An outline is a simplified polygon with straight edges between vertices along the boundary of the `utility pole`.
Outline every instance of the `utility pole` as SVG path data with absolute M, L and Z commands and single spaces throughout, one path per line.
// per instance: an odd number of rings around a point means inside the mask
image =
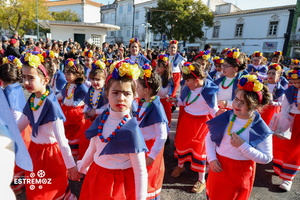
M 39 39 L 39 31 L 38 18 L 38 1 L 40 0 L 36 0 L 36 14 L 37 28 L 37 42 Z

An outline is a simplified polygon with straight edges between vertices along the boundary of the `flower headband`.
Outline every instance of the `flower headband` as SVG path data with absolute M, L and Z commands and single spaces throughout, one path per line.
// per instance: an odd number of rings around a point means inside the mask
M 176 40 L 171 40 L 169 44 L 176 44 L 177 46 L 178 42 L 177 40 Z
M 4 65 L 6 63 L 11 63 L 16 65 L 19 69 L 22 68 L 22 65 L 21 61 L 16 57 L 11 55 L 7 57 L 3 57 L 2 61 Z
M 139 42 L 138 38 L 134 37 L 135 38 L 130 39 L 129 43 L 131 44 L 135 42 Z
M 261 79 L 260 79 L 255 75 L 243 75 L 239 80 L 238 84 L 238 88 L 247 91 L 252 92 L 252 91 L 257 93 L 258 97 L 258 102 L 259 104 L 262 103 L 262 98 L 263 98 L 262 94 L 263 84 Z
M 111 78 L 118 79 L 121 77 L 127 76 L 128 77 L 134 80 L 138 79 L 140 75 L 141 71 L 139 68 L 138 63 L 137 65 L 134 61 L 130 61 L 130 59 L 126 59 L 126 60 L 115 62 L 110 66 L 110 74 L 107 78 L 106 83 Z
M 300 79 L 300 69 L 291 69 L 293 70 L 289 70 L 287 73 L 287 79 Z
M 231 49 L 229 48 L 224 48 L 221 53 L 222 54 L 227 54 L 227 51 Z
M 46 51 L 42 53 L 44 54 L 42 54 L 44 58 L 50 57 L 48 58 L 53 58 L 57 57 L 54 52 L 55 51 L 49 50 Z
M 92 64 L 92 69 L 105 69 L 106 68 L 106 64 L 100 60 L 95 60 Z
M 183 67 L 182 68 L 182 72 L 185 74 L 192 74 L 196 79 L 200 79 L 199 78 L 193 71 L 195 71 L 195 66 L 191 64 L 193 63 L 188 62 L 185 62 Z
M 166 54 L 159 54 L 158 56 L 158 60 L 162 60 L 166 62 L 168 61 L 168 55 Z
M 143 78 L 145 81 L 147 88 L 150 88 L 148 83 L 147 78 L 151 77 L 152 71 L 152 67 L 148 64 L 144 64 L 140 69 L 140 78 Z
M 85 50 L 82 54 L 82 56 L 86 56 L 90 58 L 94 57 L 93 56 L 93 51 L 91 50 Z
M 274 55 L 281 56 L 282 55 L 282 51 L 276 51 L 272 54 Z
M 226 54 L 226 56 L 233 59 L 237 59 L 240 55 L 240 52 L 238 48 L 231 48 L 233 49 L 229 49 Z M 237 61 L 238 63 L 238 60 Z
M 211 54 L 210 50 L 205 50 L 207 51 L 200 51 L 199 54 L 194 57 L 194 61 L 199 58 L 202 58 L 204 60 L 208 60 L 210 57 L 210 52 Z
M 29 65 L 31 67 L 36 69 L 39 68 L 45 76 L 45 77 L 49 77 L 48 73 L 46 69 L 42 64 L 41 61 L 41 57 L 44 58 L 41 54 L 35 55 L 31 53 L 26 53 L 22 55 L 21 60 L 22 63 L 25 64 Z
M 255 51 L 252 56 L 255 57 L 259 57 L 263 56 L 262 52 L 258 51 Z
M 114 61 L 114 59 L 108 58 L 105 62 L 106 66 L 110 66 Z
M 275 69 L 276 71 L 280 71 L 282 68 L 280 64 L 276 63 L 272 63 L 268 66 L 268 70 Z
M 72 58 L 68 58 L 65 62 L 65 65 L 72 67 L 74 67 L 76 72 L 78 72 L 78 70 L 76 66 L 77 62 L 73 59 Z
M 296 65 L 299 65 L 299 60 L 297 59 L 291 59 L 291 62 Z
M 213 60 L 215 63 L 220 64 L 224 63 L 224 58 L 217 56 L 216 55 L 213 59 Z

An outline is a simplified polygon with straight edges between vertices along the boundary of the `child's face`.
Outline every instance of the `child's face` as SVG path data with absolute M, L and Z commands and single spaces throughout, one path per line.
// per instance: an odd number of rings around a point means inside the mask
M 144 88 L 142 84 L 141 85 L 139 81 L 137 81 L 137 86 L 136 91 L 138 95 L 139 98 L 145 98 L 146 97 L 149 90 L 148 88 Z
M 267 73 L 268 83 L 273 84 L 274 84 L 279 81 L 280 75 L 280 71 L 276 71 L 275 69 L 271 69 L 270 71 L 269 69 Z
M 46 85 L 48 84 L 49 80 L 49 79 L 38 73 L 37 69 L 31 67 L 25 66 L 22 69 L 23 84 L 26 90 L 30 93 L 35 93 L 37 97 L 41 97 L 43 93 L 44 93 L 46 89 Z
M 138 55 L 139 51 L 139 47 L 138 43 L 135 42 L 131 44 L 130 47 L 130 51 L 131 55 L 135 56 Z
M 71 72 L 66 72 L 65 75 L 65 77 L 68 83 L 73 84 L 71 83 L 75 83 L 75 81 L 77 78 L 76 74 L 75 74 Z
M 156 67 L 155 71 L 160 75 L 162 75 L 166 69 L 165 68 L 163 64 L 162 63 Z
M 189 87 L 190 90 L 193 90 L 199 87 L 200 85 L 200 81 L 201 80 L 197 79 L 189 78 L 191 79 L 186 79 L 185 81 L 185 85 Z
M 296 80 L 292 80 L 293 85 L 297 88 L 300 89 L 300 79 L 294 79 Z
M 176 54 L 177 50 L 177 45 L 175 44 L 171 44 L 169 47 L 169 53 L 172 55 Z
M 92 64 L 93 61 L 92 58 L 85 56 L 84 58 L 84 62 L 85 66 L 90 68 Z
M 271 61 L 273 63 L 279 63 L 279 57 L 273 57 Z
M 247 105 L 245 100 L 244 97 L 243 92 L 245 91 L 239 90 L 237 93 L 235 98 L 232 104 L 232 107 L 234 111 L 234 114 L 236 114 L 238 118 L 245 119 L 249 119 L 253 111 L 248 111 Z
M 216 69 L 215 67 L 216 71 L 221 72 L 222 70 L 222 64 L 218 63 L 215 64 Z
M 104 76 L 99 75 L 101 74 L 97 74 L 92 78 L 90 79 L 92 87 L 97 90 L 101 90 L 99 89 L 103 88 L 105 81 L 103 77 Z
M 261 61 L 262 63 L 262 58 L 260 57 L 253 57 L 252 60 L 253 65 L 260 65 Z
M 227 77 L 235 77 L 236 72 L 237 74 L 237 69 L 228 63 L 229 62 L 224 61 L 223 65 L 222 66 L 223 71 L 223 75 Z
M 202 59 L 203 58 L 199 58 L 194 61 L 200 64 L 202 70 L 205 71 L 207 63 L 208 62 Z
M 294 65 L 292 62 L 289 67 L 291 69 L 295 69 L 293 68 L 297 65 Z
M 119 81 L 116 81 L 112 83 L 107 94 L 109 102 L 110 105 L 112 110 L 116 112 L 122 112 L 128 109 L 130 109 L 133 101 L 134 97 L 131 85 L 131 82 L 124 82 L 120 83 Z

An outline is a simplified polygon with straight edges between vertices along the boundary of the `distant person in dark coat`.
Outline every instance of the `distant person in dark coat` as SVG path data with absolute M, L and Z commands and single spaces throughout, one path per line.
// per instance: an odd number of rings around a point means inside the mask
M 21 56 L 21 55 L 19 51 L 19 40 L 18 40 L 14 38 L 13 38 L 11 39 L 10 40 L 10 44 L 7 48 L 6 53 L 5 51 L 5 56 L 13 55 L 14 56 L 18 58 L 22 57 Z

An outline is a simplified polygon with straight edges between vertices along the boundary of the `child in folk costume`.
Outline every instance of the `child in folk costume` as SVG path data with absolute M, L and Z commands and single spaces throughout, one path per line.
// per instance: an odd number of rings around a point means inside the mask
M 237 199 L 242 200 L 248 200 L 253 186 L 255 174 L 255 163 L 268 164 L 272 159 L 272 132 L 261 118 L 258 112 L 255 111 L 257 108 L 268 104 L 270 100 L 270 94 L 267 88 L 256 75 L 243 75 L 239 81 L 238 89 L 232 105 L 232 110 L 227 111 L 207 122 L 210 133 L 206 138 L 206 145 L 207 159 L 210 164 L 210 169 L 206 186 L 207 197 L 211 200 L 233 200 Z
M 132 38 L 129 42 L 129 46 L 130 54 L 126 56 L 129 57 L 132 62 L 136 63 L 140 66 L 143 66 L 145 64 L 150 64 L 151 61 L 146 58 L 141 52 L 140 54 L 141 45 L 138 39 L 139 38 Z
M 171 176 L 177 177 L 185 170 L 184 165 L 185 162 L 191 162 L 191 170 L 198 172 L 198 180 L 192 188 L 192 192 L 199 193 L 205 188 L 205 174 L 206 162 L 205 141 L 205 137 L 208 131 L 206 124 L 206 122 L 214 116 L 217 110 L 217 99 L 216 94 L 218 91 L 218 86 L 208 79 L 205 79 L 205 74 L 199 63 L 185 63 L 185 65 L 182 69 L 186 87 L 184 87 L 178 100 L 178 104 L 185 106 L 181 115 L 178 121 L 176 135 L 174 143 L 175 147 L 175 155 L 178 159 L 178 165 L 172 172 Z
M 290 115 L 294 118 L 293 122 L 291 126 L 292 127 L 291 132 L 292 132 L 291 139 L 281 139 L 277 137 L 274 137 L 273 142 L 273 153 L 274 151 L 273 167 L 276 174 L 282 179 L 282 183 L 279 187 L 284 190 L 290 191 L 293 179 L 296 175 L 300 168 L 300 148 L 299 144 L 300 136 L 300 127 L 299 123 L 300 119 L 300 108 L 299 104 L 300 100 L 300 93 L 298 92 L 300 88 L 300 67 L 295 67 L 295 68 L 287 72 L 287 78 L 292 80 L 293 85 L 288 88 L 285 92 L 285 97 L 282 103 L 281 114 L 281 118 L 279 123 L 289 123 L 287 120 L 287 116 Z
M 171 72 L 171 68 L 169 67 L 168 56 L 167 54 L 160 54 L 159 56 L 158 54 L 158 59 L 156 69 L 155 68 L 156 73 L 160 75 L 162 83 L 162 85 L 159 90 L 157 94 L 160 98 L 160 100 L 164 108 L 168 121 L 168 125 L 170 128 L 171 118 L 171 103 L 167 101 L 167 100 L 169 96 L 172 92 L 173 88 L 173 81 Z
M 94 54 L 92 50 L 85 50 L 82 54 L 82 55 L 84 58 L 84 73 L 87 78 L 84 84 L 88 87 L 92 86 L 91 85 L 91 83 L 88 77 L 89 77 L 89 74 L 92 68 L 92 64 L 94 61 Z
M 267 68 L 263 63 L 264 60 L 263 53 L 259 51 L 255 51 L 252 55 L 252 64 L 249 64 L 247 67 L 247 69 L 248 73 L 252 74 L 256 74 L 257 76 L 263 80 L 267 78 L 267 74 L 266 74 L 268 69 Z
M 219 109 L 221 110 L 218 112 L 223 112 L 229 109 L 232 109 L 232 102 L 235 97 L 235 91 L 237 88 L 238 83 L 238 79 L 244 74 L 248 72 L 244 71 L 247 65 L 247 59 L 245 54 L 244 53 L 240 53 L 239 49 L 232 49 L 228 50 L 226 58 L 224 59 L 224 63 L 222 64 L 223 72 L 223 76 L 213 82 L 219 86 L 219 91 L 217 96 Z
M 111 73 L 108 77 L 105 85 L 105 89 L 109 102 L 110 107 L 97 117 L 90 128 L 86 132 L 87 139 L 90 139 L 90 144 L 82 160 L 78 162 L 78 167 L 80 172 L 86 174 L 81 190 L 80 199 L 85 200 L 92 200 L 96 199 L 103 200 L 113 199 L 140 200 L 145 200 L 147 196 L 147 173 L 145 155 L 147 149 L 141 132 L 136 119 L 131 110 L 132 103 L 136 94 L 136 85 L 134 80 L 138 78 L 140 74 L 140 70 L 137 64 L 133 65 L 123 61 L 112 64 L 111 68 Z
M 79 151 L 79 144 L 81 135 L 84 134 L 85 128 L 85 121 L 83 113 L 84 101 L 83 101 L 87 93 L 88 88 L 83 84 L 85 80 L 84 71 L 83 67 L 74 60 L 72 59 L 67 59 L 65 66 L 65 73 L 66 79 L 68 83 L 61 92 L 57 99 L 62 100 L 62 109 L 66 118 L 66 120 L 64 124 L 66 137 L 69 141 L 69 144 L 72 150 L 72 153 L 75 158 L 77 158 Z
M 275 51 L 272 56 L 271 62 L 267 65 L 269 65 L 273 63 L 277 63 L 281 65 L 281 63 L 284 59 L 283 55 L 282 57 L 282 52 L 280 51 Z M 285 89 L 289 88 L 288 87 L 288 83 L 289 83 L 287 79 L 283 76 L 280 76 L 280 79 L 277 81 L 280 81 L 280 83 L 284 88 Z M 282 67 L 281 74 L 283 74 L 284 70 L 282 66 L 281 69 Z
M 209 75 L 212 79 L 214 81 L 221 77 L 222 73 L 222 65 L 224 62 L 224 58 L 217 56 L 216 55 L 213 59 L 214 64 L 215 68 L 215 71 L 210 72 Z
M 268 67 L 269 69 L 267 73 L 268 77 L 266 81 L 264 83 L 268 88 L 272 95 L 270 96 L 272 97 L 270 103 L 266 106 L 264 108 L 260 113 L 262 118 L 265 122 L 268 126 L 269 125 L 272 118 L 275 113 L 280 113 L 282 101 L 284 97 L 284 90 L 283 86 L 279 82 L 281 74 L 282 69 L 280 64 L 276 63 L 271 63 Z
M 148 174 L 148 190 L 147 199 L 160 199 L 160 195 L 164 176 L 165 169 L 163 155 L 164 149 L 164 145 L 167 138 L 167 131 L 168 121 L 165 114 L 164 109 L 157 94 L 161 86 L 161 81 L 160 76 L 156 73 L 152 73 L 151 70 L 152 70 L 150 65 L 147 64 L 142 67 L 141 71 L 141 75 L 137 83 L 137 94 L 140 99 L 137 110 L 136 115 L 138 122 L 140 128 L 143 134 L 147 147 L 151 151 L 147 153 L 146 162 Z
M 22 115 L 24 107 L 26 103 L 26 99 L 21 85 L 19 83 L 22 77 L 21 71 L 22 65 L 21 61 L 17 58 L 13 56 L 3 57 L 3 65 L 0 66 L 0 85 L 3 89 L 4 94 L 8 103 L 13 116 L 14 121 L 17 122 Z M 28 125 L 25 130 L 21 134 L 27 148 L 29 147 L 30 141 L 31 129 Z M 17 166 L 16 165 L 15 170 L 14 179 L 21 178 L 24 174 L 25 171 Z M 12 188 L 16 195 L 17 194 L 22 192 L 22 188 L 25 184 L 16 184 L 12 183 Z
M 200 64 L 202 69 L 205 73 L 206 74 L 206 78 L 210 79 L 211 81 L 212 79 L 213 78 L 209 75 L 208 71 L 209 73 L 210 65 L 210 60 L 211 54 L 210 50 L 205 50 L 207 51 L 200 51 L 199 54 L 194 57 L 194 62 L 196 62 Z
M 291 62 L 288 69 L 287 67 L 284 71 L 284 77 L 288 78 L 287 77 L 287 72 L 292 69 L 296 68 L 294 67 L 299 67 L 300 65 L 300 61 L 297 59 L 291 59 Z M 291 78 L 290 80 L 287 81 L 289 81 L 288 86 L 288 87 L 293 85 Z
M 30 189 L 30 184 L 26 184 L 26 193 L 27 199 L 76 199 L 76 197 L 70 193 L 68 182 L 68 177 L 72 180 L 79 180 L 79 174 L 76 165 L 72 156 L 71 151 L 64 133 L 63 121 L 65 118 L 56 98 L 51 89 L 47 86 L 54 72 L 49 68 L 42 65 L 38 56 L 26 53 L 24 57 L 24 64 L 22 69 L 23 75 L 23 82 L 24 86 L 29 93 L 32 93 L 27 102 L 23 111 L 24 115 L 22 115 L 18 122 L 19 129 L 23 130 L 29 123 L 32 127 L 32 133 L 31 142 L 29 148 L 29 152 L 33 162 L 33 173 L 37 174 L 42 169 L 45 173 L 44 178 L 48 178 L 51 179 L 51 184 L 44 184 L 42 188 Z M 31 172 L 26 172 L 25 174 L 28 178 L 29 176 Z

